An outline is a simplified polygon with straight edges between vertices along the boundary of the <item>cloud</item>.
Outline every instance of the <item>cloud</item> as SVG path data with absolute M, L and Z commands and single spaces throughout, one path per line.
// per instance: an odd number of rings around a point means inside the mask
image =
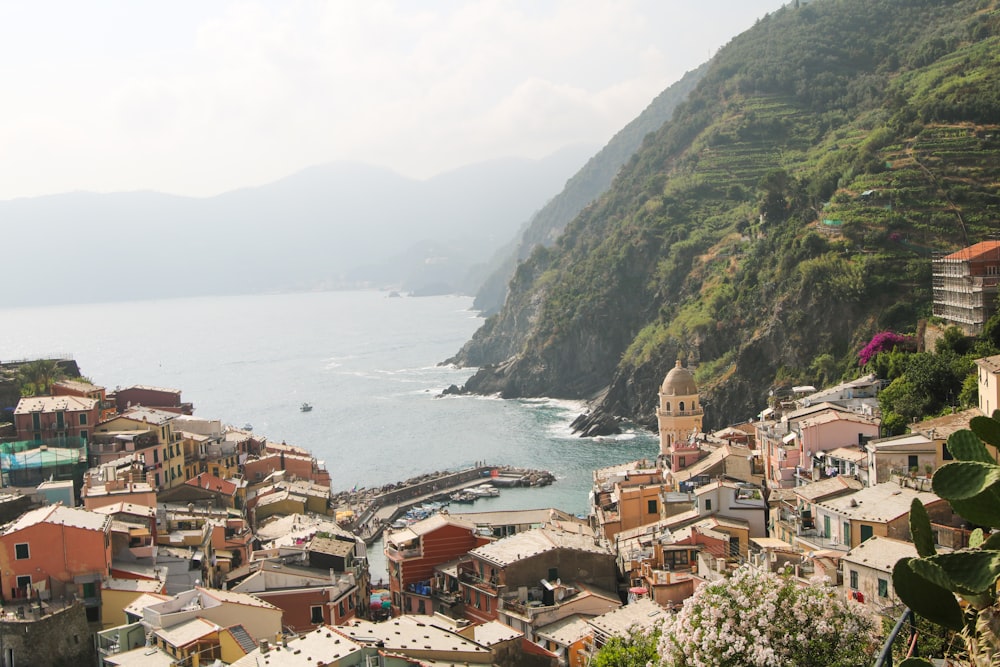
M 417 178 L 500 155 L 540 156 L 572 143 L 601 144 L 640 112 L 659 92 L 778 2 L 771 0 L 721 0 L 709 9 L 663 0 L 502 2 L 495 0 L 420 2 L 377 0 L 370 2 L 142 3 L 93 4 L 64 1 L 0 7 L 0 70 L 7 87 L 0 121 L 0 198 L 79 189 L 106 190 L 148 189 L 200 196 L 273 180 L 312 164 L 345 159 L 381 164 Z

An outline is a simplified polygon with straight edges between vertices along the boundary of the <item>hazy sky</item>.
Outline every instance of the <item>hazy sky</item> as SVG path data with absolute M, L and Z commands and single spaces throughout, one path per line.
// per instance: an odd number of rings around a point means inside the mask
M 420 179 L 454 167 L 503 156 L 541 157 L 567 145 L 583 142 L 601 145 L 646 107 L 653 97 L 767 12 L 781 6 L 780 0 L 606 0 L 444 1 L 398 0 L 227 2 L 173 0 L 169 2 L 0 0 L 0 199 L 76 190 L 109 191 L 146 189 L 200 196 L 273 181 L 310 165 L 344 159 L 385 166 Z

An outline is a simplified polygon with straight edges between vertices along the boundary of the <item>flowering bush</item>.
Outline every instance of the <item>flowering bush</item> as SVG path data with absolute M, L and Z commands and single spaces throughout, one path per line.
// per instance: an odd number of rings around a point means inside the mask
M 659 650 L 665 667 L 764 667 L 794 665 L 801 667 L 852 667 L 871 663 L 877 650 L 875 616 L 860 603 L 843 600 L 835 589 L 818 583 L 802 586 L 789 578 L 743 566 L 727 579 L 701 585 L 692 597 L 685 601 L 682 609 L 663 626 Z
M 890 351 L 897 347 L 907 349 L 912 346 L 913 340 L 911 337 L 900 334 L 890 331 L 884 331 L 876 334 L 864 348 L 859 352 L 859 366 L 865 366 L 874 357 L 880 352 L 886 351 Z

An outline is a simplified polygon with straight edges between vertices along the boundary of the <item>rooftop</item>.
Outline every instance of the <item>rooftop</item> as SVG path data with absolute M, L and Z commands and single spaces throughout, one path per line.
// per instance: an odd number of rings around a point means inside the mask
M 889 481 L 875 486 L 866 488 L 850 495 L 824 501 L 816 504 L 822 507 L 850 519 L 883 523 L 896 519 L 909 513 L 912 500 L 917 497 L 925 506 L 941 500 L 937 495 L 927 492 L 921 492 Z
M 647 629 L 667 619 L 667 612 L 655 602 L 647 598 L 643 598 L 632 603 L 588 620 L 588 624 L 607 635 L 620 636 L 627 636 L 631 630 L 636 627 Z
M 821 501 L 839 495 L 850 493 L 861 490 L 864 485 L 853 477 L 841 476 L 836 476 L 793 488 L 794 495 L 810 502 Z
M 88 411 L 93 409 L 97 403 L 95 399 L 72 396 L 34 396 L 20 399 L 14 411 L 15 415 L 27 414 L 39 412 L 43 413 Z
M 943 260 L 962 261 L 970 261 L 981 260 L 991 258 L 995 259 L 1000 258 L 1000 241 L 994 240 L 980 242 L 947 255 L 942 258 Z
M 523 636 L 523 633 L 497 620 L 487 622 L 473 626 L 473 634 L 475 642 L 482 646 L 488 647 Z
M 587 622 L 587 618 L 578 614 L 574 614 L 560 620 L 538 628 L 534 634 L 540 638 L 552 641 L 562 646 L 569 646 L 583 638 L 592 635 L 593 629 Z
M 546 528 L 537 528 L 513 535 L 479 547 L 469 552 L 472 555 L 497 564 L 501 567 L 559 549 L 567 549 L 605 555 L 610 555 L 609 549 L 595 543 L 595 538 L 565 531 Z
M 222 628 L 210 621 L 197 617 L 169 627 L 156 629 L 154 634 L 171 646 L 180 647 L 186 646 L 208 635 L 218 632 Z
M 916 546 L 912 543 L 885 537 L 874 536 L 858 545 L 842 556 L 843 560 L 886 572 L 891 573 L 897 561 L 905 557 L 918 557 Z
M 321 627 L 311 632 L 289 639 L 287 648 L 279 644 L 269 647 L 266 658 L 259 647 L 233 663 L 231 667 L 261 667 L 270 663 L 284 667 L 315 667 L 322 663 L 340 664 L 342 660 L 362 650 L 363 646 L 328 627 Z
M 356 620 L 351 625 L 335 627 L 335 631 L 356 642 L 373 645 L 383 641 L 385 651 L 407 651 L 405 650 L 462 652 L 468 655 L 481 656 L 483 661 L 490 662 L 491 651 L 475 642 L 437 624 L 433 616 L 404 615 L 383 623 L 374 623 L 363 620 Z
M 58 503 L 26 512 L 4 529 L 1 533 L 6 535 L 29 528 L 37 524 L 46 523 L 89 530 L 102 531 L 109 529 L 111 521 L 110 517 L 83 509 L 65 507 Z
M 121 414 L 119 418 L 124 418 L 133 421 L 137 421 L 159 426 L 167 423 L 174 419 L 177 415 L 176 413 L 139 406 L 133 406 Z

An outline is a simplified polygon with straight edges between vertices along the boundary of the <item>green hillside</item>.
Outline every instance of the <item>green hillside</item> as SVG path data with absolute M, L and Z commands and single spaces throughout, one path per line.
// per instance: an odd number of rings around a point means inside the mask
M 679 356 L 697 362 L 696 378 L 706 398 L 706 425 L 716 426 L 750 417 L 774 385 L 826 382 L 855 372 L 857 350 L 879 329 L 914 330 L 918 319 L 930 315 L 930 256 L 981 240 L 997 230 L 1000 211 L 1000 12 L 997 1 L 819 0 L 778 10 L 735 39 L 711 61 L 705 77 L 669 123 L 647 137 L 602 198 L 584 209 L 552 248 L 539 248 L 517 268 L 504 309 L 488 320 L 457 359 L 473 365 L 491 362 L 488 350 L 518 351 L 505 360 L 485 366 L 467 383 L 467 390 L 517 396 L 602 397 L 599 416 L 625 416 L 652 423 L 658 383 Z

